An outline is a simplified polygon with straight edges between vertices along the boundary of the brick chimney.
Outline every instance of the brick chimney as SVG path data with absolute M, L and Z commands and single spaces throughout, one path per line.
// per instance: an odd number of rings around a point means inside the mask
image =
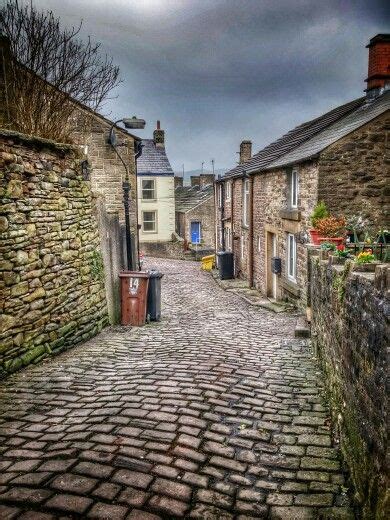
M 201 174 L 199 180 L 200 178 L 200 188 L 202 188 L 208 185 L 213 184 L 215 179 L 213 174 Z
M 156 128 L 153 133 L 153 138 L 154 142 L 157 147 L 165 147 L 165 132 L 160 127 L 160 122 L 158 119 L 157 123 Z
M 178 187 L 183 187 L 183 177 L 175 176 L 174 179 L 174 185 L 175 189 Z
M 240 164 L 247 161 L 251 158 L 252 154 L 252 142 L 247 140 L 245 140 L 240 143 L 240 150 L 239 154 L 240 156 L 239 162 Z
M 191 187 L 198 186 L 200 185 L 200 176 L 192 176 L 190 177 Z
M 367 84 L 367 97 L 374 98 L 390 88 L 390 34 L 379 34 L 372 38 L 367 46 L 369 50 L 368 67 L 368 76 L 366 80 Z

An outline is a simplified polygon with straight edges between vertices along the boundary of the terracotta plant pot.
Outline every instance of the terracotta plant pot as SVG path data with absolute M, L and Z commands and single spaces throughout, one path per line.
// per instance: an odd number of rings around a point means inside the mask
M 319 243 L 321 244 L 325 242 L 333 243 L 337 246 L 342 245 L 344 242 L 344 237 L 319 237 Z
M 312 228 L 313 229 L 309 229 L 310 237 L 311 235 L 311 240 L 314 245 L 320 245 L 319 238 L 319 233 L 316 229 Z

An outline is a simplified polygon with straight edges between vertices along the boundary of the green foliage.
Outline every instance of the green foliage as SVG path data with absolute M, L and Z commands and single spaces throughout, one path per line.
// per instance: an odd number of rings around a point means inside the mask
M 335 249 L 337 250 L 333 253 L 339 258 L 349 258 L 351 256 L 349 251 L 347 249 L 341 250 Z
M 319 220 L 328 216 L 328 211 L 326 205 L 323 201 L 319 201 L 316 205 L 310 218 L 311 224 L 313 228 L 316 228 L 316 225 Z
M 320 247 L 322 250 L 327 251 L 337 251 L 337 248 L 335 244 L 330 242 L 323 242 Z
M 91 271 L 92 277 L 96 280 L 100 280 L 101 282 L 104 278 L 104 268 L 103 259 L 102 255 L 100 251 L 93 251 L 90 261 Z
M 358 254 L 355 260 L 357 264 L 362 264 L 371 263 L 375 261 L 376 259 L 375 255 L 371 253 L 373 252 L 371 250 L 369 251 L 363 251 Z

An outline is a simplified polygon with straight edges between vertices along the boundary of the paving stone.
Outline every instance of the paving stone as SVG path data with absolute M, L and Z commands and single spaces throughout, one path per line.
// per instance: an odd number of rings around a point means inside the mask
M 49 490 L 23 487 L 17 487 L 13 487 L 4 493 L 0 495 L 0 501 L 6 501 L 20 503 L 25 503 L 38 504 L 42 502 L 52 494 Z
M 316 518 L 316 514 L 315 510 L 311 508 L 299 507 L 271 507 L 271 519 L 276 520 L 313 520 Z
M 184 484 L 169 480 L 160 478 L 157 478 L 153 484 L 151 490 L 158 494 L 171 496 L 180 500 L 185 501 L 189 501 L 191 496 L 191 487 L 185 484 Z
M 56 476 L 52 482 L 51 480 L 50 486 L 54 489 L 61 491 L 63 491 L 80 494 L 86 494 L 92 491 L 98 482 L 97 480 L 79 475 L 68 473 Z
M 98 478 L 108 478 L 112 473 L 115 468 L 105 465 L 96 463 L 88 462 L 81 462 L 73 468 L 73 472 Z
M 0 518 L 3 520 L 12 520 L 17 517 L 20 513 L 21 510 L 19 509 L 18 508 L 0 504 Z
M 161 520 L 161 517 L 157 515 L 150 513 L 137 509 L 133 509 L 129 515 L 127 516 L 127 520 Z
M 190 513 L 189 518 L 200 520 L 233 520 L 233 515 L 224 510 L 210 505 L 202 504 L 195 504 Z
M 202 502 L 208 503 L 213 505 L 227 509 L 231 508 L 233 504 L 233 499 L 229 496 L 215 491 L 202 489 L 197 491 L 196 496 L 196 500 Z
M 89 512 L 88 511 L 87 517 L 90 518 L 102 520 L 123 520 L 129 510 L 125 507 L 117 505 L 111 505 L 100 502 L 94 504 Z
M 170 515 L 183 516 L 188 508 L 188 504 L 165 496 L 154 495 L 149 501 L 148 503 L 151 508 L 166 514 Z
M 112 478 L 113 481 L 122 484 L 142 489 L 146 489 L 150 483 L 153 479 L 153 476 L 147 474 L 128 470 L 124 469 L 116 471 Z
M 300 494 L 295 496 L 294 503 L 298 505 L 317 506 L 328 506 L 332 505 L 334 498 L 332 494 L 328 493 L 329 494 Z
M 133 507 L 141 507 L 146 501 L 149 495 L 143 491 L 129 487 L 126 487 L 124 491 L 123 490 L 116 500 L 121 503 L 123 502 Z
M 68 494 L 56 494 L 50 499 L 46 502 L 45 506 L 50 509 L 57 509 L 70 514 L 74 513 L 83 514 L 89 508 L 92 503 L 92 500 L 88 498 L 80 496 Z
M 120 486 L 112 483 L 106 482 L 105 482 L 101 484 L 92 492 L 92 496 L 93 495 L 106 500 L 109 501 L 113 500 L 117 494 L 118 494 L 121 488 Z

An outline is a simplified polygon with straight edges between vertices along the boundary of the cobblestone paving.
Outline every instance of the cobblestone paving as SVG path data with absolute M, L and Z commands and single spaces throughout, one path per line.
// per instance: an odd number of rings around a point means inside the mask
M 332 444 L 328 416 L 321 400 L 317 371 L 305 342 L 291 339 L 295 318 L 290 315 L 277 315 L 250 306 L 235 295 L 225 292 L 194 263 L 159 260 L 151 263 L 166 273 L 163 282 L 163 321 L 140 329 L 126 330 L 116 328 L 47 362 L 15 374 L 0 385 L 0 517 L 35 520 L 79 518 L 149 520 L 182 518 L 209 519 L 277 519 L 354 518 L 348 511 L 338 453 Z

